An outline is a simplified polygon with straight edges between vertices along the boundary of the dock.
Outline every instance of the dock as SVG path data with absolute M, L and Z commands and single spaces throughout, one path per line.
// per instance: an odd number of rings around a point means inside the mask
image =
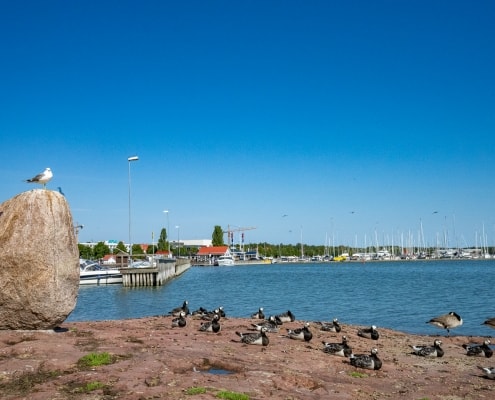
M 145 268 L 124 268 L 120 269 L 123 279 L 121 284 L 125 287 L 135 287 L 156 286 L 160 286 L 169 280 L 180 275 L 192 266 L 189 259 L 156 259 L 156 266 Z

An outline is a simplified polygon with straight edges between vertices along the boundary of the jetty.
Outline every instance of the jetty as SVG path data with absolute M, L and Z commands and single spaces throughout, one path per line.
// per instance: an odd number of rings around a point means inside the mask
M 192 266 L 189 259 L 183 259 L 161 258 L 155 260 L 154 266 L 143 268 L 124 268 L 120 269 L 122 276 L 122 283 L 124 287 L 161 286 L 170 279 L 180 275 Z

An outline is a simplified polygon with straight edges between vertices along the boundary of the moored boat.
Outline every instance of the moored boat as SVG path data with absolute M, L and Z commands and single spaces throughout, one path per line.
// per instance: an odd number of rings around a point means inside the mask
M 215 261 L 215 265 L 222 266 L 231 266 L 235 264 L 234 258 L 230 255 L 222 255 Z
M 103 266 L 96 262 L 88 260 L 84 260 L 80 259 L 80 285 L 93 284 L 97 285 L 116 284 L 122 284 L 123 279 L 121 273 L 119 269 L 109 268 Z

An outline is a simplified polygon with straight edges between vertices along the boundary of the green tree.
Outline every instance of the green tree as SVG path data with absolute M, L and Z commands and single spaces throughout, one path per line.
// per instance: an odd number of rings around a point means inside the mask
M 212 234 L 212 245 L 215 246 L 220 246 L 224 245 L 223 234 L 223 230 L 221 227 L 221 226 L 216 225 Z
M 79 257 L 85 259 L 93 259 L 93 250 L 90 246 L 79 244 L 78 245 L 79 253 Z
M 133 244 L 132 247 L 132 254 L 135 255 L 143 255 L 144 253 L 142 248 L 140 244 Z
M 157 243 L 157 249 L 161 251 L 169 250 L 168 249 L 167 232 L 165 228 L 163 228 L 160 233 L 160 236 Z
M 122 241 L 119 241 L 115 249 L 114 248 L 114 253 L 119 253 L 119 250 L 125 253 L 127 253 L 127 249 L 125 245 Z
M 100 259 L 104 257 L 106 255 L 111 253 L 110 250 L 110 248 L 102 242 L 98 242 L 95 246 L 93 250 L 94 252 L 94 258 L 96 259 Z

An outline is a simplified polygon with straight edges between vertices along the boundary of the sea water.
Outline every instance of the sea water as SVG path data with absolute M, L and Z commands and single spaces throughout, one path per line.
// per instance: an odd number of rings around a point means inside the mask
M 126 288 L 120 285 L 94 286 L 80 286 L 76 307 L 67 321 L 89 321 L 122 319 L 164 315 L 187 299 L 191 311 L 202 307 L 212 310 L 222 305 L 227 316 L 245 318 L 263 306 L 266 315 L 273 315 L 291 310 L 297 320 L 312 321 L 330 321 L 336 317 L 342 324 L 373 325 L 416 334 L 445 334 L 441 330 L 426 323 L 430 318 L 453 311 L 461 315 L 464 325 L 451 331 L 451 335 L 476 335 L 489 336 L 495 334 L 494 330 L 483 325 L 483 321 L 490 317 L 495 317 L 492 274 L 495 269 L 495 260 L 440 260 L 436 261 L 412 261 L 349 263 L 290 263 L 250 265 L 239 265 L 227 267 L 192 267 L 180 276 L 159 287 Z

